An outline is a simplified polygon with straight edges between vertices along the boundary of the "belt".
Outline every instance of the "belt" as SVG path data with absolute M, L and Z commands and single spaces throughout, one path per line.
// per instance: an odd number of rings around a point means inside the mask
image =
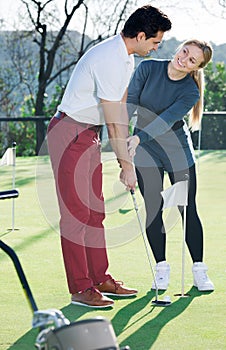
M 96 125 L 85 123 L 80 122 L 74 119 L 73 120 L 75 123 L 76 124 L 80 126 L 85 129 L 91 130 L 97 132 L 97 133 L 101 131 L 102 125 Z M 60 111 L 57 111 L 54 116 L 56 118 L 60 120 L 61 120 L 66 117 L 67 117 L 71 118 L 65 113 Z

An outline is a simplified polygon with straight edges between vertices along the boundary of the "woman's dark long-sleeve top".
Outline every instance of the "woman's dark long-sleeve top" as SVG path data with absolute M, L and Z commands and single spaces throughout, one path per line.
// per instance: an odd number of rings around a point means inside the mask
M 168 68 L 169 60 L 157 60 L 152 59 L 142 61 L 137 68 L 129 85 L 127 102 L 130 110 L 137 108 L 138 119 L 134 133 L 140 137 L 140 146 L 146 149 L 149 154 L 158 154 L 158 158 L 162 161 L 154 160 L 160 166 L 165 166 L 166 170 L 171 170 L 172 165 L 168 167 L 166 158 L 171 158 L 171 163 L 174 163 L 174 168 L 180 168 L 189 167 L 193 165 L 195 161 L 194 153 L 189 131 L 187 126 L 183 118 L 191 109 L 200 97 L 199 90 L 194 80 L 189 74 L 184 78 L 180 80 L 171 80 L 168 76 Z M 183 156 L 178 154 L 182 154 L 181 149 L 183 150 Z M 180 160 L 186 157 L 185 161 Z
M 158 116 L 155 120 L 145 127 L 145 129 L 138 134 L 141 143 L 156 137 L 168 131 L 176 122 L 181 121 L 197 101 L 200 97 L 198 88 L 192 77 L 188 74 L 185 78 L 176 81 L 169 78 L 167 71 L 169 60 L 152 60 L 145 60 L 140 63 L 135 72 L 129 86 L 127 103 L 140 106 L 152 112 Z

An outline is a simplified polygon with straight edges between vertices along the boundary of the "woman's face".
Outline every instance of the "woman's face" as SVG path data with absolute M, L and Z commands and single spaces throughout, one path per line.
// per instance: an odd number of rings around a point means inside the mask
M 191 45 L 186 45 L 181 48 L 175 55 L 172 61 L 173 67 L 177 70 L 182 72 L 189 73 L 193 71 L 198 70 L 200 65 L 204 60 L 204 57 L 203 52 L 200 48 L 193 44 L 189 44 Z

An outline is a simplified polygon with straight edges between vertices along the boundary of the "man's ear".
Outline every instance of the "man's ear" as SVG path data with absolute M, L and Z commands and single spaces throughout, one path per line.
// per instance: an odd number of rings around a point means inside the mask
M 139 41 L 145 39 L 146 41 L 146 34 L 143 32 L 139 32 L 137 35 L 137 41 Z

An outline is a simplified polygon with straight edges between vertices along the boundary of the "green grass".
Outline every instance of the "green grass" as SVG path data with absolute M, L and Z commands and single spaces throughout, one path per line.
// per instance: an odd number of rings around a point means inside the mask
M 205 261 L 209 267 L 209 275 L 214 282 L 216 290 L 212 293 L 201 293 L 192 287 L 191 259 L 186 249 L 185 280 L 185 290 L 191 294 L 189 298 L 180 298 L 173 295 L 181 292 L 181 262 L 182 232 L 180 220 L 170 231 L 167 237 L 167 254 L 171 269 L 170 288 L 159 296 L 170 295 L 173 304 L 166 308 L 154 308 L 151 303 L 154 293 L 150 290 L 152 278 L 143 243 L 130 196 L 126 193 L 117 181 L 118 172 L 116 162 L 108 159 L 110 154 L 104 154 L 104 191 L 106 203 L 107 215 L 106 221 L 110 270 L 116 279 L 122 280 L 128 285 L 139 289 L 138 297 L 128 299 L 116 299 L 114 308 L 110 310 L 97 310 L 71 305 L 66 283 L 57 227 L 58 216 L 56 210 L 49 210 L 56 207 L 51 178 L 47 159 L 43 158 L 38 163 L 38 171 L 36 158 L 17 158 L 16 184 L 21 194 L 15 201 L 15 232 L 7 230 L 11 227 L 11 200 L 0 201 L 0 209 L 1 239 L 15 250 L 19 258 L 39 309 L 59 308 L 71 322 L 101 315 L 111 320 L 120 345 L 129 345 L 132 350 L 166 350 L 188 349 L 207 350 L 226 349 L 225 321 L 226 299 L 226 273 L 225 226 L 226 222 L 225 205 L 226 151 L 202 151 L 200 155 L 198 178 L 198 191 L 197 200 L 199 213 L 204 227 L 205 241 Z M 37 331 L 31 329 L 32 314 L 11 260 L 4 252 L 0 250 L 0 288 L 1 294 L 0 349 L 21 350 L 33 349 Z M 11 188 L 11 167 L 1 167 L 0 172 L 1 190 Z M 141 197 L 136 193 L 143 220 L 144 216 Z

